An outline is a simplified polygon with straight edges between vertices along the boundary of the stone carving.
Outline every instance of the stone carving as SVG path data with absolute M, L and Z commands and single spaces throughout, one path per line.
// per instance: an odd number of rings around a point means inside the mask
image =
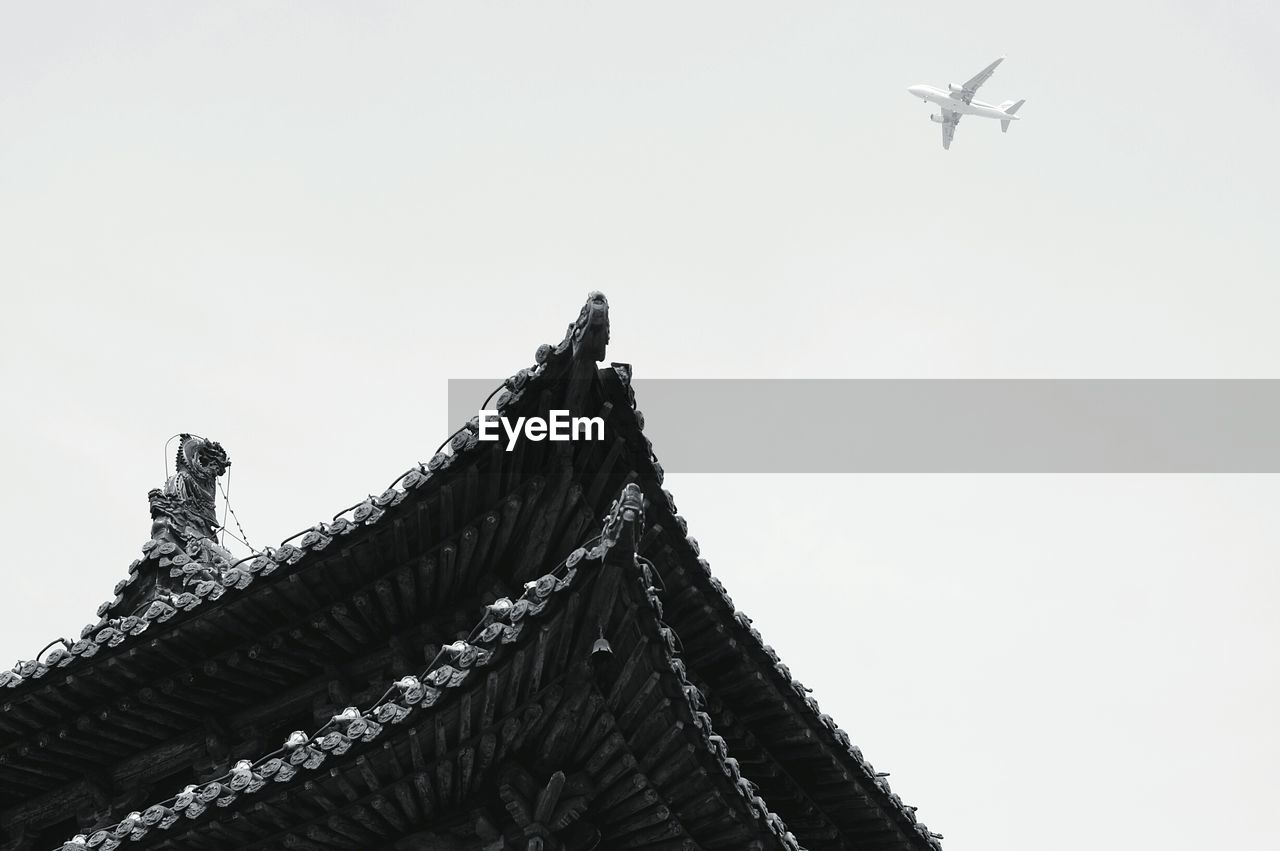
M 576 320 L 569 325 L 562 341 L 555 345 L 545 344 L 539 346 L 535 354 L 535 366 L 521 370 L 507 379 L 496 398 L 496 408 L 503 409 L 513 405 L 535 387 L 551 380 L 567 379 L 569 385 L 564 398 L 565 406 L 571 411 L 582 413 L 591 388 L 597 382 L 596 363 L 604 360 L 610 333 L 608 300 L 602 292 L 594 291 L 589 294 Z M 428 466 L 432 472 L 448 463 L 450 456 L 440 453 Z M 467 449 L 476 444 L 470 440 Z
M 577 320 L 569 328 L 566 336 L 572 343 L 573 356 L 576 361 L 588 357 L 591 363 L 599 362 L 604 360 L 610 332 L 607 297 L 599 291 L 594 291 L 589 294 Z
M 216 513 L 217 478 L 227 471 L 231 463 L 228 455 L 219 443 L 195 435 L 181 434 L 175 470 L 161 489 L 152 489 L 148 495 L 152 520 L 151 539 L 143 549 L 145 555 L 158 559 L 160 570 L 158 585 L 171 590 L 184 590 L 193 585 L 210 596 L 219 596 L 223 589 L 223 574 L 235 559 L 215 541 L 214 535 L 220 527 Z
M 202 538 L 211 538 L 218 527 L 215 502 L 217 478 L 229 469 L 231 461 L 220 443 L 183 433 L 176 457 L 176 470 L 161 489 L 153 489 L 148 495 L 153 523 L 151 536 L 153 540 L 168 540 L 184 548 L 187 541 Z
M 609 551 L 620 544 L 633 557 L 639 545 L 644 529 L 644 497 L 641 488 L 634 482 L 626 485 L 620 495 L 611 506 L 609 514 L 604 517 L 600 543 L 601 551 Z
M 596 370 L 596 363 L 605 359 L 610 334 L 608 302 L 603 293 L 596 291 L 590 293 L 576 321 L 569 326 L 561 349 L 570 348 L 568 383 L 564 398 L 565 405 L 571 413 L 586 414 L 588 399 L 599 381 Z

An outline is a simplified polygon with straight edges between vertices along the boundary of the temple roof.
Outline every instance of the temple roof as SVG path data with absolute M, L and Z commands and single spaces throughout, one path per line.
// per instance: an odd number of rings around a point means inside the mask
M 663 649 L 657 658 L 640 654 L 668 692 L 684 695 L 679 726 L 713 761 L 742 818 L 758 824 L 764 847 L 907 849 L 940 848 L 939 837 L 921 824 L 737 609 L 688 534 L 670 493 L 662 489 L 663 473 L 636 412 L 628 365 L 595 370 L 608 340 L 607 301 L 594 293 L 559 345 L 539 347 L 535 365 L 506 379 L 496 406 L 505 412 L 521 412 L 546 401 L 547 393 L 580 400 L 588 385 L 608 415 L 613 441 L 594 454 L 581 454 L 566 466 L 582 474 L 580 483 L 564 479 L 539 484 L 527 502 L 562 506 L 563 518 L 542 531 L 526 517 L 521 527 L 540 551 L 511 570 L 514 579 L 559 546 L 570 555 L 550 572 L 529 574 L 521 601 L 531 624 L 546 612 L 562 611 L 591 582 L 582 576 L 611 548 L 595 541 L 580 545 L 590 526 L 590 507 L 608 499 L 606 483 L 622 476 L 630 481 L 624 494 L 643 499 L 645 524 L 635 533 L 637 576 L 658 577 L 636 592 L 653 615 L 637 616 L 649 641 Z M 384 490 L 258 555 L 193 579 L 180 592 L 156 596 L 136 612 L 122 610 L 135 592 L 129 587 L 163 558 L 171 572 L 192 572 L 182 552 L 153 540 L 80 639 L 0 675 L 8 721 L 0 716 L 0 785 L 5 766 L 26 766 L 34 731 L 69 729 L 85 672 L 102 672 L 105 685 L 122 694 L 133 693 L 133 671 L 172 665 L 185 648 L 227 627 L 212 625 L 206 613 L 224 610 L 241 631 L 254 631 L 254 618 L 262 616 L 256 598 L 274 602 L 281 594 L 386 601 L 407 590 L 384 579 L 363 599 L 355 585 L 327 590 L 310 583 L 331 581 L 335 551 L 355 552 L 391 526 L 384 539 L 400 541 L 411 506 L 446 501 L 452 487 L 474 493 L 477 468 L 502 449 L 479 443 L 474 420 L 456 431 L 426 464 L 414 465 Z M 346 737 L 354 723 L 361 735 L 341 753 L 322 745 L 336 728 L 328 726 L 282 749 L 265 751 L 226 776 L 200 784 L 189 792 L 240 812 L 243 801 L 304 782 L 308 766 L 351 763 L 409 717 L 454 711 L 448 693 L 484 667 L 480 661 L 511 660 L 535 633 L 515 627 L 503 603 L 487 608 L 464 646 L 451 645 L 420 676 L 389 682 L 382 700 L 332 721 Z M 191 819 L 180 794 L 85 838 L 94 847 L 155 842 Z M 491 512 L 459 549 L 514 533 L 505 512 Z M 408 699 L 419 688 L 440 693 L 430 701 Z M 523 516 L 519 497 L 513 495 L 511 514 Z M 503 473 L 517 494 L 522 479 Z M 186 632 L 186 644 L 168 639 Z M 445 589 L 443 578 L 435 580 L 435 592 Z
M 491 603 L 466 640 L 444 647 L 426 671 L 389 684 L 381 699 L 363 709 L 349 708 L 312 734 L 294 734 L 281 748 L 240 763 L 220 779 L 191 787 L 126 818 L 113 827 L 72 839 L 64 848 L 96 847 L 107 851 L 120 846 L 187 847 L 200 820 L 212 811 L 241 807 L 254 797 L 279 797 L 287 787 L 311 776 L 323 783 L 325 767 L 361 745 L 394 738 L 397 726 L 430 732 L 430 716 L 458 703 L 454 693 L 474 695 L 481 716 L 500 703 L 499 683 L 520 683 L 520 677 L 484 679 L 487 669 L 513 665 L 539 655 L 527 652 L 544 643 L 566 647 L 573 632 L 591 638 L 581 627 L 599 607 L 582 603 L 566 611 L 575 595 L 587 594 L 586 582 L 605 583 L 598 575 L 622 537 L 618 528 L 642 514 L 639 487 L 630 484 L 604 522 L 602 534 L 574 551 L 550 572 L 530 582 L 516 601 L 504 598 Z M 635 621 L 646 631 L 602 698 L 616 705 L 625 737 L 652 743 L 654 757 L 697 759 L 709 764 L 704 770 L 679 772 L 668 768 L 649 797 L 640 789 L 629 789 L 619 801 L 638 795 L 643 806 L 602 825 L 609 841 L 624 841 L 643 830 L 675 840 L 697 842 L 687 847 L 713 847 L 737 828 L 743 846 L 797 851 L 801 848 L 780 819 L 770 811 L 713 730 L 700 693 L 686 678 L 673 633 L 661 620 L 661 601 L 640 570 L 615 578 L 613 593 L 630 591 L 646 604 Z M 506 740 L 545 734 L 549 743 L 570 727 L 556 724 L 558 717 L 584 709 L 592 695 L 580 696 L 575 704 L 569 688 L 551 687 L 550 697 L 507 719 L 523 716 L 527 729 L 503 725 Z M 574 742 L 602 765 L 621 761 L 624 736 L 602 734 Z M 685 818 L 678 826 L 664 801 L 683 800 L 690 811 L 707 794 L 722 803 L 711 809 L 720 819 Z M 450 766 L 448 781 L 466 785 L 495 761 L 491 752 L 488 761 L 471 753 L 467 773 Z M 707 779 L 704 789 L 677 797 L 674 791 L 691 777 Z M 254 847 L 253 837 L 225 827 L 237 847 Z M 554 677 L 558 672 L 551 663 L 531 667 L 526 675 Z M 674 701 L 645 700 L 663 693 L 675 697 Z M 677 743 L 681 737 L 697 747 L 690 751 Z M 548 630 L 548 623 L 556 628 L 556 638 L 547 640 Z M 385 778 L 370 785 L 380 790 L 389 784 Z M 596 588 L 591 604 L 607 596 Z M 439 749 L 423 759 L 439 761 Z M 737 816 L 724 815 L 725 801 Z

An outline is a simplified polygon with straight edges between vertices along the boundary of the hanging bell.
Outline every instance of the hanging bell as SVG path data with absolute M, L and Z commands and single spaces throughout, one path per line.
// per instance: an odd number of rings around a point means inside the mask
M 612 658 L 613 652 L 608 640 L 601 636 L 594 643 L 592 649 L 592 659 L 596 661 L 604 661 Z

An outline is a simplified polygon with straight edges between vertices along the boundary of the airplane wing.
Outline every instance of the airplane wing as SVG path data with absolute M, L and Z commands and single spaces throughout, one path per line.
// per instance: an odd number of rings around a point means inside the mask
M 959 95 L 966 104 L 971 102 L 978 88 L 988 80 L 992 75 L 997 66 L 1005 59 L 1002 57 L 993 62 L 973 77 L 964 83 L 963 90 Z
M 956 127 L 961 117 L 960 114 L 949 110 L 943 109 L 942 114 L 943 121 L 941 123 L 942 127 L 943 143 L 944 149 L 948 149 L 954 137 Z

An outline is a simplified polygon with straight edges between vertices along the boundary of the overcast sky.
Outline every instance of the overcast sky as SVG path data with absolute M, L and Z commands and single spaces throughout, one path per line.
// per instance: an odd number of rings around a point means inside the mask
M 233 504 L 253 544 L 273 544 L 388 484 L 444 439 L 447 378 L 503 376 L 531 363 L 538 343 L 558 341 L 591 288 L 609 294 L 614 329 L 609 355 L 649 377 L 1279 377 L 1277 225 L 1280 10 L 1272 3 L 1075 2 L 1062 4 L 735 3 L 338 4 L 0 3 L 0 372 L 6 415 L 0 420 L 1 660 L 18 660 L 91 621 L 148 536 L 147 490 L 162 484 L 165 439 L 192 430 L 222 441 L 234 460 Z M 951 851 L 1264 847 L 1273 841 L 1280 758 L 1280 580 L 1276 568 L 1280 482 L 1273 476 L 670 476 L 669 485 L 718 576 L 792 668 Z M 962 82 L 1000 54 L 1009 56 L 980 96 L 1028 100 L 1007 136 L 991 121 L 964 119 L 949 152 L 909 84 Z M 824 440 L 840 423 L 797 420 Z

